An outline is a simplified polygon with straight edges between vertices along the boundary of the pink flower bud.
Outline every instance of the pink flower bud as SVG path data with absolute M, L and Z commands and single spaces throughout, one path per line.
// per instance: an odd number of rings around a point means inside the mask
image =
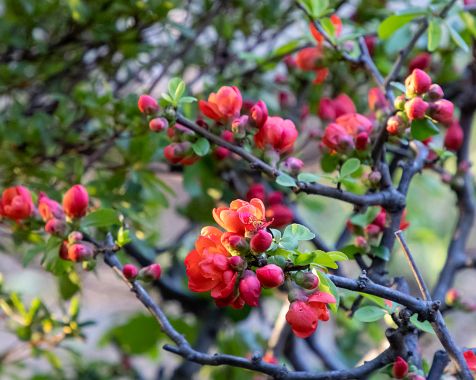
M 410 121 L 417 119 L 421 119 L 425 117 L 425 114 L 429 107 L 429 104 L 419 97 L 415 97 L 415 98 L 408 100 L 405 105 L 405 110 L 406 114 Z
M 304 162 L 301 160 L 295 157 L 289 157 L 284 161 L 283 165 L 285 169 L 285 170 L 294 175 L 296 175 L 301 171 L 304 166 Z
M 89 202 L 89 198 L 88 193 L 85 187 L 78 184 L 70 188 L 64 195 L 62 204 L 65 214 L 72 219 L 80 218 L 86 215 L 88 207 Z
M 250 270 L 245 270 L 244 277 L 240 280 L 239 287 L 239 291 L 241 297 L 247 305 L 254 307 L 258 305 L 259 299 L 261 292 L 261 285 L 259 280 L 254 272 Z
M 428 52 L 423 52 L 418 54 L 413 58 L 411 60 L 409 63 L 409 72 L 413 72 L 416 69 L 425 70 L 430 67 L 431 61 L 431 56 Z
M 162 117 L 158 117 L 160 118 L 155 118 L 151 120 L 150 119 L 149 126 L 150 130 L 154 132 L 161 132 L 167 130 L 169 125 L 168 120 Z
M 125 264 L 123 267 L 122 272 L 125 278 L 131 281 L 132 280 L 134 280 L 137 276 L 139 272 L 137 268 L 134 265 L 130 264 Z
M 357 236 L 355 239 L 355 246 L 366 249 L 368 248 L 368 243 L 366 239 L 362 236 Z
M 38 210 L 44 222 L 46 222 L 53 218 L 60 219 L 64 219 L 64 213 L 61 205 L 57 202 L 51 199 L 44 193 L 40 191 L 39 195 Z
M 261 100 L 260 100 L 251 108 L 250 113 L 250 120 L 254 125 L 256 127 L 259 129 L 263 126 L 266 121 L 268 117 L 268 112 L 266 104 Z
M 249 201 L 254 198 L 257 198 L 263 201 L 267 200 L 266 199 L 266 193 L 265 188 L 263 184 L 254 184 L 252 185 L 251 185 L 246 195 L 247 200 Z
M 159 279 L 161 275 L 161 266 L 158 264 L 152 264 L 150 265 L 145 267 L 140 270 L 138 274 L 138 279 L 139 279 L 145 282 L 150 282 L 154 281 L 159 280 Z
M 390 117 L 387 121 L 386 127 L 387 131 L 390 135 L 399 135 L 403 134 L 403 133 L 407 127 L 407 125 L 405 121 L 399 116 L 395 115 Z
M 454 107 L 453 103 L 445 99 L 440 99 L 430 104 L 429 115 L 438 122 L 444 124 L 450 124 L 453 118 Z
M 306 272 L 300 271 L 298 272 L 297 272 L 294 278 L 296 284 L 305 289 L 311 290 L 317 288 L 319 284 L 319 278 L 311 272 Z
M 45 230 L 48 234 L 61 236 L 65 234 L 66 228 L 66 224 L 64 220 L 63 219 L 59 219 L 53 218 L 54 219 L 49 219 L 45 226 Z
M 444 143 L 445 148 L 452 151 L 458 151 L 463 144 L 464 136 L 463 130 L 457 121 L 453 121 L 453 122 L 447 131 L 445 136 Z
M 90 243 L 84 241 L 79 243 L 75 243 L 69 246 L 68 251 L 68 256 L 72 261 L 76 262 L 80 262 L 89 260 L 93 258 L 95 253 L 95 246 Z
M 399 379 L 403 379 L 408 372 L 408 364 L 402 357 L 398 356 L 395 361 L 393 365 L 392 372 L 394 378 Z
M 284 283 L 284 273 L 282 269 L 278 266 L 274 264 L 269 264 L 257 269 L 256 272 L 257 277 L 262 287 L 268 288 L 272 288 L 280 286 Z
M 228 259 L 230 267 L 235 271 L 239 272 L 243 270 L 245 266 L 246 263 L 244 259 L 240 256 L 233 256 Z
M 435 101 L 443 98 L 444 94 L 444 93 L 441 87 L 437 84 L 432 84 L 429 89 L 428 93 L 428 97 L 431 101 Z
M 377 235 L 381 232 L 381 228 L 378 226 L 374 224 L 368 224 L 370 225 L 366 226 L 365 231 L 366 231 L 368 235 L 372 237 Z
M 269 232 L 264 229 L 260 229 L 251 239 L 250 244 L 251 250 L 255 253 L 260 253 L 264 252 L 270 247 L 273 240 L 273 236 Z
M 365 132 L 361 132 L 356 136 L 355 145 L 356 149 L 362 151 L 366 149 L 370 141 L 369 142 L 369 137 L 367 133 Z
M 446 304 L 451 306 L 452 305 L 458 300 L 459 300 L 460 296 L 459 292 L 456 289 L 452 288 L 447 291 L 445 298 L 445 302 Z
M 370 172 L 368 176 L 368 180 L 372 186 L 376 186 L 380 183 L 382 176 L 382 175 L 379 171 L 373 170 L 375 171 Z
M 146 115 L 152 114 L 158 111 L 159 110 L 159 106 L 156 100 L 150 96 L 148 95 L 141 95 L 139 98 L 138 103 L 138 107 L 141 113 L 148 114 Z
M 226 158 L 230 155 L 230 151 L 226 148 L 221 146 L 214 148 L 214 152 L 215 156 L 218 160 L 222 160 Z
M 410 75 L 406 78 L 405 83 L 406 89 L 406 93 L 408 97 L 412 97 L 416 95 L 420 95 L 426 93 L 429 89 L 432 83 L 430 76 L 425 72 L 419 69 L 414 69 Z
M 221 237 L 221 243 L 227 250 L 233 254 L 238 255 L 246 253 L 249 251 L 249 244 L 246 238 L 239 234 L 232 232 L 225 232 Z
M 81 232 L 77 231 L 72 231 L 68 236 L 68 242 L 69 244 L 73 244 L 75 243 L 83 240 L 83 236 Z

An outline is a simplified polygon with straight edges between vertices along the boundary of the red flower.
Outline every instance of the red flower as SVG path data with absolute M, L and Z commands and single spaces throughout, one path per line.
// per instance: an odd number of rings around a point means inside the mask
M 425 70 L 430 67 L 431 61 L 431 54 L 430 54 L 426 52 L 418 53 L 414 58 L 413 57 L 409 63 L 409 72 L 413 72 L 416 69 Z
M 257 198 L 265 202 L 266 198 L 266 192 L 265 188 L 263 184 L 253 184 L 249 189 L 246 195 L 247 200 L 249 201 L 253 198 Z
M 320 65 L 320 61 L 323 55 L 322 48 L 318 47 L 309 47 L 301 49 L 297 54 L 296 57 L 296 64 L 298 68 L 304 71 L 313 71 L 317 69 L 322 68 Z
M 322 144 L 328 148 L 331 152 L 348 153 L 354 149 L 355 145 L 353 138 L 348 132 L 345 127 L 339 124 L 335 123 L 330 123 L 326 128 L 323 135 L 322 140 Z
M 43 221 L 47 222 L 51 219 L 64 219 L 64 212 L 61 205 L 57 202 L 51 199 L 45 194 L 46 193 L 41 192 L 39 193 L 38 210 L 43 220 Z
M 321 292 L 316 292 L 309 297 L 306 301 L 299 300 L 291 302 L 289 310 L 286 315 L 286 320 L 291 326 L 293 333 L 300 338 L 306 338 L 312 335 L 316 329 L 318 324 L 318 320 L 327 321 L 329 318 L 329 313 L 327 308 L 327 304 L 336 302 L 334 296 L 330 294 Z
M 419 69 L 414 69 L 410 75 L 405 79 L 405 84 L 407 96 L 420 95 L 426 93 L 429 89 L 432 83 L 431 77 L 425 72 Z
M 155 99 L 148 95 L 141 95 L 139 98 L 138 103 L 138 107 L 141 113 L 147 114 L 151 114 L 157 112 L 159 109 L 158 103 Z
M 243 102 L 241 94 L 237 87 L 222 86 L 217 93 L 211 93 L 208 98 L 208 101 L 200 100 L 199 103 L 199 108 L 204 115 L 216 121 L 223 122 L 227 122 L 228 120 L 239 116 Z
M 22 186 L 15 186 L 6 189 L 3 191 L 2 196 L 0 200 L 0 215 L 10 219 L 18 221 L 24 219 L 26 219 L 31 216 L 34 210 L 34 206 L 31 195 L 28 189 Z
M 322 119 L 326 120 L 333 121 L 337 118 L 343 115 L 351 113 L 356 113 L 356 109 L 352 99 L 345 94 L 340 94 L 334 99 L 324 97 L 320 100 L 318 108 L 318 114 Z
M 260 100 L 251 108 L 250 113 L 250 119 L 259 130 L 262 127 L 266 121 L 268 117 L 268 112 L 266 104 L 261 100 Z
M 275 116 L 276 117 L 268 117 L 264 125 L 254 137 L 254 140 L 258 148 L 263 149 L 267 146 L 270 146 L 279 153 L 284 153 L 292 150 L 294 143 L 298 137 L 298 133 L 294 123 L 290 120 Z
M 239 199 L 231 202 L 229 207 L 220 207 L 213 209 L 213 216 L 216 222 L 223 228 L 228 231 L 243 235 L 247 232 L 253 232 L 268 226 L 265 217 L 265 207 L 263 203 L 260 199 L 254 198 L 247 202 Z
M 89 198 L 88 193 L 85 187 L 78 184 L 70 188 L 64 195 L 62 204 L 65 214 L 72 219 L 76 218 L 80 218 L 86 215 L 88 207 L 89 202 Z
M 475 353 L 471 350 L 468 350 L 463 353 L 465 359 L 468 366 L 471 371 L 476 371 L 476 357 Z
M 376 87 L 369 89 L 368 96 L 368 105 L 370 110 L 374 112 L 380 109 L 386 108 L 388 106 L 388 102 L 384 94 L 380 88 Z

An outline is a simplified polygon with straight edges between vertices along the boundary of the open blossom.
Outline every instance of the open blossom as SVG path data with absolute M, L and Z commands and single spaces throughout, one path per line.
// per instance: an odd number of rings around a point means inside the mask
M 265 207 L 263 203 L 260 199 L 254 198 L 249 202 L 238 199 L 231 202 L 229 207 L 219 207 L 213 209 L 213 216 L 216 222 L 223 228 L 228 231 L 243 235 L 247 232 L 254 232 L 267 226 L 268 224 L 265 217 Z
M 325 321 L 329 320 L 329 312 L 327 308 L 327 304 L 336 302 L 334 296 L 330 294 L 321 292 L 316 292 L 310 296 L 305 300 L 298 300 L 291 302 L 289 310 L 286 315 L 286 320 L 291 326 L 293 333 L 300 338 L 306 338 L 312 335 L 315 331 L 318 325 L 318 320 Z
M 263 149 L 269 146 L 279 153 L 283 153 L 291 151 L 298 136 L 298 132 L 293 122 L 287 119 L 283 119 L 280 117 L 275 116 L 273 117 L 268 117 L 264 125 L 254 137 L 254 140 L 258 148 Z
M 333 99 L 326 97 L 321 98 L 318 107 L 318 116 L 325 120 L 333 121 L 337 118 L 343 115 L 351 113 L 356 113 L 356 109 L 354 104 L 351 98 L 347 95 L 342 93 Z
M 219 89 L 217 93 L 211 93 L 208 98 L 208 101 L 200 100 L 199 103 L 199 108 L 204 115 L 216 121 L 222 122 L 226 122 L 231 119 L 239 116 L 243 102 L 241 94 L 237 87 L 224 86 Z
M 31 216 L 34 210 L 34 206 L 30 192 L 28 189 L 22 186 L 15 186 L 6 189 L 3 191 L 2 196 L 0 200 L 0 215 L 10 219 L 18 221 L 21 220 L 26 219 Z

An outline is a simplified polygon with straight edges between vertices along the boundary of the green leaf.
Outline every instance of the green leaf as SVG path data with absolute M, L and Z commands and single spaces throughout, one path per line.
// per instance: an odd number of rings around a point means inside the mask
M 450 33 L 451 37 L 456 44 L 466 53 L 470 52 L 469 51 L 469 48 L 467 44 L 457 31 L 448 23 L 445 23 Z
M 181 80 L 178 84 L 174 94 L 174 97 L 175 101 L 178 101 L 181 97 L 185 91 L 185 84 L 183 80 Z
M 327 153 L 322 156 L 321 161 L 321 166 L 324 172 L 329 173 L 333 172 L 337 167 L 339 163 L 339 159 L 338 155 L 332 155 Z
M 299 40 L 291 40 L 291 41 L 287 43 L 282 45 L 275 50 L 274 51 L 272 55 L 273 56 L 282 56 L 290 53 L 294 51 L 299 45 Z
M 377 321 L 383 318 L 387 312 L 386 310 L 375 306 L 363 306 L 356 311 L 353 317 L 356 320 L 367 323 Z
M 326 17 L 321 19 L 321 24 L 324 30 L 327 34 L 330 40 L 335 43 L 335 29 L 333 24 L 330 19 L 331 18 Z
M 312 14 L 314 18 L 318 18 L 325 14 L 327 9 L 329 6 L 329 0 L 311 0 L 312 10 Z
M 384 39 L 388 38 L 396 31 L 417 17 L 421 15 L 421 13 L 409 13 L 411 14 L 392 15 L 388 17 L 379 25 L 378 30 L 378 34 L 379 38 Z
M 305 226 L 295 223 L 292 224 L 287 226 L 283 234 L 283 238 L 286 238 L 288 236 L 292 236 L 299 240 L 312 240 L 315 236 L 316 235 L 312 232 Z
M 274 229 L 270 228 L 272 229 L 270 229 L 276 242 L 278 242 L 282 239 L 281 238 L 282 235 L 280 230 Z
M 210 149 L 210 145 L 209 141 L 205 138 L 199 138 L 196 142 L 192 144 L 192 148 L 195 153 L 199 156 L 204 156 L 208 153 Z
M 390 259 L 390 251 L 387 247 L 379 246 L 372 246 L 371 249 L 371 254 L 382 259 L 382 260 L 387 261 Z
M 309 173 L 300 173 L 297 178 L 298 180 L 302 182 L 309 183 L 318 182 L 319 178 L 319 176 L 315 174 Z
M 348 260 L 347 256 L 344 253 L 336 251 L 327 252 L 320 250 L 316 250 L 311 252 L 299 253 L 293 261 L 295 265 L 308 265 L 321 266 L 335 269 L 339 268 L 335 261 L 343 261 Z
M 439 133 L 439 129 L 428 117 L 423 119 L 416 119 L 411 122 L 411 133 L 413 137 L 418 140 L 422 141 L 430 137 Z
M 431 334 L 435 334 L 435 333 L 431 324 L 427 321 L 422 322 L 418 320 L 418 316 L 417 314 L 413 314 L 410 319 L 410 320 L 414 326 L 423 331 Z
M 162 93 L 161 96 L 161 98 L 165 100 L 167 103 L 168 104 L 173 104 L 174 102 L 174 101 L 170 95 L 166 93 Z
M 373 302 L 377 305 L 382 308 L 386 308 L 385 300 L 383 298 L 365 293 L 358 292 L 360 295 L 367 299 L 368 299 Z
M 103 208 L 105 209 L 100 209 L 89 214 L 81 220 L 81 226 L 85 228 L 90 227 L 109 227 L 113 225 L 120 225 L 119 215 L 117 211 L 113 209 Z
M 116 243 L 119 247 L 123 247 L 123 246 L 132 241 L 132 240 L 130 236 L 130 232 L 129 230 L 124 228 L 125 227 L 121 227 L 118 232 L 117 237 Z
M 350 220 L 352 224 L 362 227 L 362 228 L 365 227 L 372 222 L 379 213 L 380 211 L 380 207 L 376 206 L 372 206 L 374 207 L 368 207 L 365 213 L 357 214 L 353 215 Z
M 460 15 L 461 18 L 465 24 L 467 28 L 471 33 L 473 37 L 476 37 L 476 26 L 475 17 L 468 12 L 461 12 Z
M 280 174 L 276 179 L 276 183 L 282 186 L 287 187 L 295 187 L 296 185 L 295 179 L 289 175 L 284 173 L 282 174 Z
M 173 77 L 175 78 L 171 78 L 168 84 L 168 92 L 170 96 L 174 99 L 175 99 L 175 95 L 177 92 L 177 91 L 183 82 L 181 78 L 177 77 Z
M 179 101 L 179 104 L 190 103 L 196 102 L 197 100 L 197 98 L 190 96 L 183 96 L 185 97 L 181 97 Z
M 432 19 L 429 24 L 428 31 L 428 50 L 431 52 L 435 51 L 440 45 L 441 38 L 442 32 L 440 24 L 441 20 L 436 19 Z
M 340 172 L 340 177 L 341 179 L 349 176 L 354 173 L 359 169 L 360 165 L 360 160 L 356 158 L 351 158 L 347 160 L 346 160 L 342 166 Z

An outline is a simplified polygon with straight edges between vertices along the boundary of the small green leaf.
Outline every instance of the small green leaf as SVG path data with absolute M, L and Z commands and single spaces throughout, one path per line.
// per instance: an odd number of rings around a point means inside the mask
M 439 129 L 428 117 L 423 119 L 417 119 L 412 121 L 411 126 L 411 133 L 414 138 L 418 140 L 422 141 L 430 137 L 439 133 Z
M 450 33 L 451 37 L 456 44 L 466 53 L 470 52 L 469 51 L 469 48 L 467 44 L 457 31 L 448 23 L 445 23 Z
M 274 229 L 270 228 L 272 229 L 270 229 L 273 235 L 275 241 L 278 242 L 280 241 L 282 235 L 280 230 Z
M 161 96 L 161 98 L 167 102 L 169 104 L 173 104 L 174 102 L 174 101 L 170 95 L 166 93 L 162 93 Z
M 178 101 L 181 97 L 185 91 L 185 84 L 183 80 L 180 80 L 175 91 L 174 96 L 175 101 Z
M 287 187 L 295 187 L 296 185 L 295 179 L 289 175 L 284 173 L 282 174 L 280 174 L 276 179 L 276 183 L 277 183 L 282 186 Z
M 340 297 L 339 292 L 337 288 L 333 282 L 328 278 L 326 274 L 319 270 L 315 268 L 313 268 L 312 272 L 317 276 L 318 276 L 320 284 L 319 285 L 319 289 L 320 291 L 332 294 L 335 298 L 337 303 L 333 304 L 328 304 L 328 305 L 333 312 L 337 312 L 339 305 L 340 301 Z
M 81 220 L 81 226 L 85 228 L 90 227 L 109 227 L 113 225 L 119 225 L 120 222 L 117 210 L 105 208 L 104 209 L 100 209 L 89 214 Z
M 329 0 L 311 0 L 312 12 L 312 14 L 314 18 L 318 18 L 325 14 L 327 9 L 329 6 Z
M 330 40 L 334 43 L 335 43 L 335 29 L 333 24 L 330 19 L 331 18 L 325 17 L 320 20 L 322 26 L 324 30 L 327 34 Z
M 429 24 L 428 31 L 428 50 L 431 52 L 435 51 L 439 46 L 440 45 L 441 37 L 442 33 L 440 24 L 441 20 L 436 19 L 432 19 Z
M 332 155 L 327 153 L 322 156 L 321 161 L 321 166 L 324 172 L 329 173 L 333 172 L 337 167 L 339 163 L 339 159 L 338 155 Z
M 392 15 L 388 17 L 379 25 L 378 30 L 378 36 L 382 39 L 386 39 L 390 37 L 393 33 L 417 17 L 422 14 L 418 13 L 409 13 L 411 14 Z
M 354 173 L 359 169 L 360 165 L 360 160 L 356 158 L 351 158 L 347 160 L 346 160 L 342 166 L 340 172 L 340 177 L 341 179 L 349 176 Z
M 179 101 L 179 104 L 192 103 L 197 101 L 197 98 L 190 96 L 183 96 L 185 97 L 181 97 Z
M 286 238 L 288 236 L 292 236 L 298 240 L 312 240 L 315 236 L 315 234 L 309 230 L 310 229 L 302 225 L 295 223 L 292 224 L 287 226 L 283 234 L 283 238 Z
M 171 97 L 174 98 L 177 90 L 180 85 L 181 82 L 183 82 L 181 78 L 177 77 L 173 77 L 175 78 L 171 78 L 168 84 L 168 92 Z
M 387 261 L 390 259 L 390 251 L 387 247 L 379 246 L 372 246 L 371 249 L 371 254 L 382 259 L 382 260 Z
M 383 318 L 387 312 L 387 311 L 381 308 L 374 306 L 363 306 L 356 311 L 353 317 L 356 320 L 367 323 L 377 321 Z
M 430 323 L 427 321 L 422 322 L 418 320 L 418 316 L 417 314 L 413 314 L 410 319 L 410 320 L 414 326 L 423 331 L 431 334 L 435 334 L 434 330 Z
M 359 226 L 363 228 L 365 227 L 373 221 L 379 213 L 380 211 L 380 207 L 376 206 L 372 206 L 374 207 L 368 207 L 365 213 L 357 214 L 353 215 L 350 220 L 353 225 L 355 225 Z
M 199 156 L 204 156 L 208 153 L 210 149 L 210 145 L 209 141 L 205 138 L 199 138 L 196 142 L 192 144 L 192 148 L 195 153 Z
M 297 178 L 298 180 L 302 182 L 309 183 L 318 182 L 319 178 L 319 176 L 315 174 L 309 173 L 300 173 Z
M 131 238 L 130 236 L 130 232 L 129 230 L 124 228 L 125 227 L 121 227 L 118 232 L 116 242 L 119 247 L 122 247 L 133 240 Z

